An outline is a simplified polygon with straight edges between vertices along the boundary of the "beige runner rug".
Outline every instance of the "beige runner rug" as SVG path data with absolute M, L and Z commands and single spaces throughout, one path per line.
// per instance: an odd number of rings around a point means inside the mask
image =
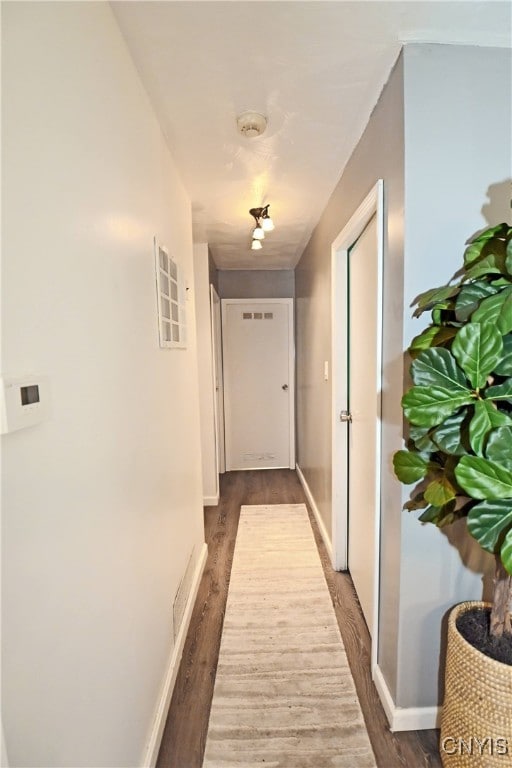
M 376 764 L 357 697 L 305 505 L 242 506 L 233 563 L 203 767 L 210 768 L 374 768 Z

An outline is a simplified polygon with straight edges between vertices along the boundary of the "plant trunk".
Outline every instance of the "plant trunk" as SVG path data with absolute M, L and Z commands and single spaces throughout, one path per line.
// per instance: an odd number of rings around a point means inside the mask
M 501 637 L 503 633 L 512 634 L 511 612 L 512 590 L 512 576 L 508 573 L 504 567 L 499 554 L 495 554 L 496 568 L 494 582 L 494 588 L 493 603 L 491 611 L 490 624 L 490 634 L 496 637 Z

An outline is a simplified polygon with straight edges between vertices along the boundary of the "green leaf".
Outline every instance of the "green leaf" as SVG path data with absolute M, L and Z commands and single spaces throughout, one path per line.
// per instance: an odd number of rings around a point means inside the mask
M 480 388 L 485 385 L 487 377 L 500 359 L 503 348 L 502 336 L 495 326 L 487 322 L 477 323 L 470 322 L 459 329 L 452 345 L 452 352 L 455 357 L 475 388 Z
M 512 426 L 502 426 L 491 431 L 489 435 L 486 448 L 486 457 L 490 460 L 500 464 L 509 470 L 512 470 Z
M 469 511 L 467 519 L 468 530 L 484 549 L 489 552 L 495 552 L 500 542 L 503 532 L 512 526 L 512 502 L 509 500 L 485 500 L 475 506 Z
M 461 286 L 457 285 L 452 286 L 448 285 L 439 288 L 431 289 L 421 294 L 414 300 L 413 305 L 417 303 L 417 308 L 413 314 L 414 317 L 418 317 L 427 309 L 431 308 L 437 303 L 442 302 L 456 294 Z
M 486 244 L 486 240 L 482 240 L 473 242 L 467 247 L 464 253 L 464 264 L 466 267 L 478 260 L 482 254 L 482 250 Z
M 509 333 L 512 328 L 512 285 L 496 294 L 484 299 L 479 306 L 471 316 L 471 322 L 487 322 L 495 324 L 502 335 Z
M 490 240 L 495 237 L 505 237 L 510 229 L 509 225 L 505 222 L 495 225 L 484 230 L 470 239 L 471 243 Z
M 432 321 L 435 325 L 440 326 L 442 322 L 446 320 L 448 311 L 452 312 L 454 310 L 455 304 L 453 301 L 448 300 L 443 302 L 435 304 L 432 310 Z
M 506 299 L 503 306 L 499 317 L 497 322 L 497 326 L 500 333 L 504 336 L 512 331 L 512 295 L 509 291 L 509 294 Z
M 495 367 L 494 372 L 503 376 L 512 376 L 512 335 L 507 335 L 503 337 L 503 350 L 501 359 Z
M 472 280 L 491 274 L 506 274 L 504 254 L 490 253 L 482 259 L 474 264 L 466 273 L 463 278 L 463 281 Z
M 442 507 L 450 501 L 455 498 L 455 490 L 449 481 L 445 476 L 432 481 L 427 487 L 424 493 L 424 498 L 433 506 L 438 507 Z
M 481 300 L 496 293 L 497 289 L 488 283 L 479 281 L 463 286 L 457 298 L 455 310 L 457 320 L 462 321 L 466 321 L 477 308 Z
M 409 348 L 409 352 L 413 358 L 417 357 L 421 350 L 439 346 L 450 345 L 458 330 L 458 327 L 448 325 L 444 326 L 431 325 L 424 331 L 413 339 Z
M 512 499 L 512 473 L 495 463 L 483 458 L 471 456 L 462 456 L 455 470 L 456 479 L 461 488 L 471 497 L 477 499 Z
M 411 499 L 404 504 L 404 508 L 409 511 L 413 511 L 419 509 L 423 509 L 428 506 L 428 502 L 424 498 L 423 491 L 417 494 Z
M 410 484 L 416 482 L 424 478 L 427 473 L 428 467 L 428 461 L 416 453 L 405 450 L 400 450 L 394 454 L 393 459 L 394 470 L 397 477 L 403 484 Z
M 500 554 L 502 563 L 509 574 L 512 575 L 512 528 L 506 535 L 502 545 Z
M 448 326 L 444 326 L 439 329 L 438 333 L 435 338 L 433 346 L 442 346 L 450 343 L 455 336 L 458 330 L 458 327 Z
M 418 520 L 422 522 L 430 522 L 435 524 L 439 518 L 441 510 L 437 507 L 431 505 L 419 516 Z
M 409 348 L 409 351 L 421 350 L 430 348 L 439 330 L 438 326 L 433 325 L 424 330 L 421 334 L 417 335 L 412 341 Z
M 485 396 L 487 399 L 508 401 L 512 402 L 512 378 L 508 378 L 506 381 L 498 385 L 490 387 L 485 391 Z
M 484 231 L 479 235 L 471 239 L 469 245 L 466 249 L 464 255 L 464 262 L 466 266 L 477 261 L 481 256 L 486 255 L 488 249 L 492 253 L 496 247 L 496 243 L 500 243 L 500 237 L 504 237 L 507 233 L 508 229 L 508 225 L 504 223 L 488 229 Z
M 414 386 L 402 397 L 402 405 L 406 418 L 413 424 L 421 426 L 435 426 L 439 424 L 462 406 L 472 404 L 473 398 L 469 390 L 464 391 L 458 390 L 454 392 L 444 388 L 431 386 L 427 387 Z
M 462 426 L 467 416 L 466 410 L 462 410 L 450 416 L 439 425 L 432 434 L 432 438 L 440 449 L 451 455 L 462 455 L 467 453 L 462 442 Z
M 436 444 L 432 442 L 429 434 L 430 428 L 428 427 L 421 427 L 411 424 L 409 427 L 409 437 L 418 451 L 423 452 L 433 452 L 439 450 Z
M 455 510 L 455 500 L 452 499 L 442 507 L 438 507 L 431 505 L 419 516 L 418 521 L 425 523 L 433 523 L 439 527 L 443 527 L 453 522 L 458 516 Z
M 457 364 L 455 359 L 449 350 L 441 348 L 435 348 L 422 351 L 414 361 L 411 366 L 411 375 L 415 384 L 425 386 L 437 386 L 459 390 L 468 391 L 468 383 L 464 374 Z
M 507 244 L 506 249 L 506 255 L 505 264 L 507 272 L 512 275 L 512 239 L 510 239 Z
M 492 429 L 510 424 L 512 425 L 512 419 L 506 414 L 496 408 L 491 401 L 485 401 L 479 400 L 475 402 L 474 413 L 469 426 L 469 437 L 471 446 L 474 452 L 479 456 L 483 456 L 486 437 Z

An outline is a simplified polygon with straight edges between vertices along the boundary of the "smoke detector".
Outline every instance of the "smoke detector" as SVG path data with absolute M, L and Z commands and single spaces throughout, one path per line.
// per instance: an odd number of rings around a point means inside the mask
M 261 135 L 266 130 L 267 124 L 267 119 L 259 113 L 248 111 L 240 115 L 237 119 L 237 126 L 240 133 L 247 138 L 253 138 Z

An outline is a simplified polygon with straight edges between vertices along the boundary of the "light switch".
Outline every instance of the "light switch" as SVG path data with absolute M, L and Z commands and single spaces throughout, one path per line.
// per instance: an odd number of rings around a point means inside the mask
M 329 361 L 325 361 L 324 364 L 324 380 L 327 381 L 329 380 Z

